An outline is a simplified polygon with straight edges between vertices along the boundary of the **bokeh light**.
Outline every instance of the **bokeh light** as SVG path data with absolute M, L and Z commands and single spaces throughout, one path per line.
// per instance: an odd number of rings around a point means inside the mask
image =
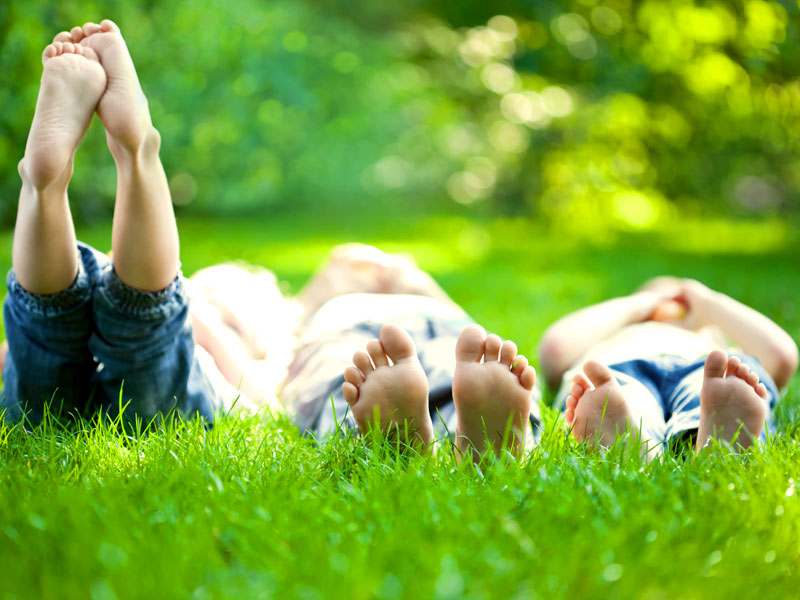
M 304 210 L 314 207 L 431 213 L 474 211 L 473 215 L 525 214 L 568 224 L 636 230 L 655 228 L 670 219 L 721 215 L 759 218 L 797 215 L 800 195 L 800 5 L 794 1 L 746 0 L 733 4 L 719 0 L 557 0 L 548 3 L 504 2 L 501 15 L 487 4 L 356 2 L 352 4 L 244 0 L 225 4 L 203 0 L 194 4 L 115 3 L 111 9 L 128 40 L 163 141 L 162 154 L 177 210 L 224 214 L 241 211 Z M 0 191 L 0 219 L 12 222 L 19 185 L 15 165 L 22 155 L 38 88 L 41 48 L 59 29 L 104 15 L 77 1 L 14 0 L 3 7 L 4 26 L 0 32 L 0 68 L 7 84 L 0 87 Z M 79 149 L 71 192 L 77 220 L 108 217 L 113 205 L 114 173 L 101 128 L 96 123 Z M 225 23 L 225 35 L 209 25 Z

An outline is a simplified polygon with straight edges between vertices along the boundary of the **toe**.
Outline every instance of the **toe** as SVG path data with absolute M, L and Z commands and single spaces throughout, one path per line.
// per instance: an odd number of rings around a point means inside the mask
M 577 373 L 573 378 L 573 382 L 578 385 L 585 389 L 590 389 L 592 386 L 591 382 L 588 379 L 585 374 L 581 373 Z
M 457 361 L 475 362 L 479 362 L 483 353 L 483 343 L 486 338 L 486 334 L 484 329 L 478 325 L 473 324 L 465 327 L 459 336 L 456 345 L 455 353 Z
M 73 43 L 67 41 L 62 43 L 62 52 L 64 53 L 71 54 L 75 52 L 75 47 Z
M 567 409 L 565 412 L 564 417 L 566 422 L 569 427 L 573 424 L 575 417 L 575 413 L 574 409 Z
M 348 366 L 344 372 L 344 377 L 345 381 L 357 387 L 364 381 L 364 379 L 361 373 L 356 367 Z
M 502 341 L 500 337 L 494 334 L 491 334 L 486 337 L 484 355 L 484 362 L 497 361 L 499 357 Z
M 766 400 L 767 398 L 767 390 L 766 386 L 762 383 L 759 383 L 756 388 L 756 392 L 757 392 L 759 396 Z
M 583 367 L 584 372 L 588 378 L 595 387 L 598 387 L 612 381 L 613 376 L 608 367 L 594 360 L 590 360 L 585 363 Z
M 342 384 L 342 394 L 349 406 L 354 406 L 357 402 L 359 393 L 357 387 L 351 383 L 347 382 Z
M 395 363 L 414 357 L 416 357 L 416 349 L 413 340 L 407 331 L 399 325 L 394 323 L 388 323 L 383 326 L 380 331 L 380 342 L 386 355 Z
M 704 368 L 704 376 L 707 378 L 720 378 L 725 375 L 726 367 L 728 360 L 727 354 L 721 350 L 713 350 L 707 357 Z
M 748 366 L 742 363 L 736 371 L 736 376 L 741 379 L 746 381 L 750 373 L 750 370 Z
M 509 366 L 510 367 L 516 356 L 517 352 L 517 346 L 514 342 L 510 340 L 506 340 L 502 345 L 500 351 L 500 362 Z
M 741 364 L 741 360 L 737 357 L 731 357 L 727 364 L 726 376 L 730 376 L 735 374 Z
M 528 359 L 523 355 L 517 355 L 513 362 L 511 366 L 511 370 L 515 375 L 519 376 L 522 372 L 528 365 Z
M 51 45 L 55 48 L 56 52 L 56 55 L 60 55 L 62 52 L 63 47 L 63 43 L 61 42 L 53 42 Z
M 54 42 L 71 42 L 72 40 L 70 33 L 65 31 L 62 31 L 57 34 L 53 39 Z
M 70 31 L 70 36 L 75 43 L 79 42 L 85 36 L 83 31 L 81 27 L 75 25 Z
M 578 400 L 575 396 L 571 395 L 567 397 L 566 401 L 566 405 L 567 409 L 573 409 L 573 410 L 577 407 L 578 401 Z
M 753 371 L 751 371 L 747 378 L 747 383 L 753 387 L 755 388 L 759 383 L 759 377 L 757 373 Z
M 45 48 L 42 55 L 43 61 L 49 58 L 55 57 L 58 53 L 56 47 L 52 44 L 48 44 Z
M 580 399 L 587 389 L 577 384 L 574 384 L 570 390 L 570 394 L 576 398 L 576 399 Z
M 374 370 L 374 368 L 370 359 L 366 352 L 362 351 L 358 351 L 354 354 L 353 361 L 356 367 L 366 376 Z
M 88 22 L 83 25 L 82 29 L 85 36 L 89 36 L 98 32 L 101 31 L 100 25 L 92 22 Z
M 532 390 L 535 384 L 536 376 L 535 370 L 531 365 L 525 368 L 520 376 L 520 382 L 524 388 L 528 390 Z
M 366 348 L 369 355 L 376 368 L 383 366 L 388 366 L 388 360 L 385 352 L 379 340 L 372 340 L 367 343 Z
M 112 21 L 108 19 L 104 19 L 100 25 L 101 29 L 105 32 L 114 32 L 118 33 L 120 31 L 118 26 Z

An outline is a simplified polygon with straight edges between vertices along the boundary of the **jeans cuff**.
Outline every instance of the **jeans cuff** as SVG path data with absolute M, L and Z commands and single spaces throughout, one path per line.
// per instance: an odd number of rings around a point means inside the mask
M 156 318 L 162 315 L 164 307 L 168 304 L 181 305 L 187 302 L 187 294 L 181 273 L 179 272 L 167 287 L 157 292 L 149 292 L 131 287 L 121 281 L 112 266 L 105 273 L 102 287 L 104 287 L 108 297 L 118 309 L 126 313 L 143 317 L 151 316 Z
M 7 278 L 7 287 L 10 297 L 18 304 L 30 313 L 42 316 L 51 316 L 69 312 L 89 301 L 92 294 L 89 278 L 82 263 L 79 263 L 77 276 L 71 285 L 63 291 L 45 295 L 33 293 L 26 290 L 19 284 L 13 269 L 9 270 Z

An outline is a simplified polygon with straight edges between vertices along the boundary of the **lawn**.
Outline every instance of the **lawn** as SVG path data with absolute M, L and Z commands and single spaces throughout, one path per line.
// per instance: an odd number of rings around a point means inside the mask
M 736 457 L 719 450 L 699 457 L 669 456 L 647 465 L 612 449 L 604 459 L 570 443 L 555 412 L 545 411 L 545 434 L 540 447 L 520 463 L 506 459 L 459 467 L 447 451 L 430 458 L 400 453 L 390 444 L 340 438 L 320 447 L 300 437 L 284 417 L 230 418 L 207 432 L 195 422 L 142 437 L 124 437 L 105 425 L 64 430 L 52 424 L 31 432 L 0 427 L 0 598 L 329 598 L 731 598 L 751 590 L 763 598 L 796 598 L 800 550 L 800 379 L 795 378 L 779 413 L 780 435 L 764 448 Z M 236 221 L 180 220 L 186 273 L 220 260 L 241 259 L 271 267 L 293 292 L 299 289 L 333 244 L 357 240 L 411 253 L 469 313 L 489 330 L 517 341 L 523 353 L 535 358 L 537 340 L 548 323 L 572 309 L 633 290 L 646 278 L 665 273 L 696 277 L 768 314 L 800 340 L 798 237 L 792 225 L 782 222 L 685 222 L 645 233 L 578 230 L 514 220 L 483 222 L 453 217 L 383 220 L 357 214 L 347 221 L 287 216 Z M 80 237 L 105 249 L 110 237 L 108 227 L 79 230 Z M 0 235 L 0 267 L 9 266 L 10 233 Z

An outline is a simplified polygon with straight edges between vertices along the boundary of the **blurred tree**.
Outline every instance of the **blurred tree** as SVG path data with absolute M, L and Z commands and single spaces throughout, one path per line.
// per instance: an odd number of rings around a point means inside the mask
M 326 0 L 171 3 L 154 1 L 110 2 L 104 8 L 80 3 L 12 0 L 0 6 L 0 107 L 0 219 L 12 220 L 18 191 L 16 163 L 21 157 L 37 93 L 40 50 L 57 31 L 87 20 L 115 18 L 125 33 L 163 138 L 163 153 L 176 205 L 199 211 L 306 210 L 316 206 L 441 211 L 464 205 L 477 214 L 534 214 L 582 226 L 602 222 L 623 228 L 645 228 L 675 214 L 786 214 L 798 210 L 800 167 L 796 152 L 800 135 L 800 7 L 790 1 L 594 0 L 502 0 L 493 3 L 423 0 L 395 3 Z M 79 219 L 107 215 L 113 201 L 114 173 L 99 126 L 94 126 L 78 153 L 71 195 Z

